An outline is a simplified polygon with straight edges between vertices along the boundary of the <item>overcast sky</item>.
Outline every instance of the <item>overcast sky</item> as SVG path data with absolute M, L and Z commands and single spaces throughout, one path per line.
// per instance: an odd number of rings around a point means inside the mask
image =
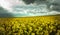
M 14 16 L 18 16 L 21 15 L 19 16 L 31 15 L 31 16 L 34 15 L 38 15 L 36 14 L 41 15 L 46 15 L 53 14 L 60 13 L 60 12 L 52 11 L 53 12 L 48 12 L 48 9 L 46 7 L 48 6 L 44 4 L 36 5 L 35 3 L 33 4 L 28 4 L 30 5 L 25 4 L 22 0 L 0 0 L 0 12 L 1 14 L 0 15 L 6 13 L 4 14 L 9 13 L 10 13 L 14 15 Z M 1 8 L 2 8 L 2 9 L 1 10 Z M 38 13 L 38 11 L 39 11 L 39 12 Z M 34 14 L 34 12 L 35 12 L 35 13 Z M 40 12 L 42 13 L 39 13 Z M 44 12 L 46 13 L 43 13 Z

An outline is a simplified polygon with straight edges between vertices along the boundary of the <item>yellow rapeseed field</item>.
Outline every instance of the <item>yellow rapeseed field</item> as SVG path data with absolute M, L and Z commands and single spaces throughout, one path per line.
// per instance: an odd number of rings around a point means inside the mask
M 15 18 L 17 17 L 13 18 L 0 18 L 0 35 L 60 35 L 60 16 L 35 16 L 33 17 L 21 17 L 17 18 L 19 17 Z

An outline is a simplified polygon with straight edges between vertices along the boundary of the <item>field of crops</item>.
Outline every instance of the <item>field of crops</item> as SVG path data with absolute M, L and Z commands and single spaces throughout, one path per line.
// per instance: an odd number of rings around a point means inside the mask
M 60 35 L 60 16 L 37 16 L 35 17 L 27 17 L 13 18 L 0 18 L 0 35 Z

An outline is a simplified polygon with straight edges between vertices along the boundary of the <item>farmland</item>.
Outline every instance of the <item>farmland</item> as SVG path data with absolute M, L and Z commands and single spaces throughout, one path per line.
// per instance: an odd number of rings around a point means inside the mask
M 22 17 L 8 18 L 0 18 L 0 35 L 60 35 L 60 16 L 34 16 L 32 17 Z

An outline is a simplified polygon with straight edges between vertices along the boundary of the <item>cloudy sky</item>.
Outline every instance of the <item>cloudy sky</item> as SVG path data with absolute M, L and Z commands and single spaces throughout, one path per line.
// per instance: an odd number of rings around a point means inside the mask
M 38 16 L 45 15 L 49 15 L 60 14 L 60 12 L 54 11 L 49 11 L 51 10 L 47 9 L 47 5 L 45 4 L 41 4 L 37 5 L 36 3 L 26 4 L 24 1 L 20 0 L 0 0 L 0 17 L 10 17 L 8 16 L 12 17 L 10 16 L 15 17 L 28 16 L 35 16 L 40 15 Z

